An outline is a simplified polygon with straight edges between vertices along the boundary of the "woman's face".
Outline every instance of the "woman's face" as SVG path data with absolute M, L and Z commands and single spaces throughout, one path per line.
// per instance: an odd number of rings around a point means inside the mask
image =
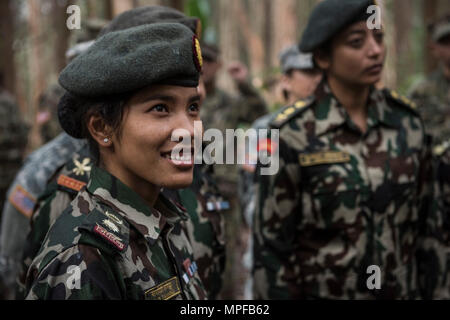
M 372 85 L 380 80 L 386 53 L 383 30 L 374 29 L 372 30 L 368 29 L 365 21 L 361 21 L 353 24 L 335 36 L 332 42 L 330 55 L 318 61 L 319 65 L 324 69 L 329 77 L 333 77 L 339 81 L 353 85 Z
M 121 126 L 120 134 L 116 132 L 112 137 L 112 152 L 108 152 L 107 159 L 103 159 L 109 171 L 133 189 L 137 191 L 148 183 L 155 187 L 179 188 L 186 187 L 192 183 L 193 173 L 194 121 L 199 121 L 200 97 L 196 88 L 165 85 L 156 85 L 142 90 L 133 96 L 128 103 Z M 190 142 L 192 147 L 187 154 L 183 154 L 181 159 L 171 158 L 171 153 L 174 148 L 182 139 L 175 141 L 171 141 L 172 133 L 177 129 L 184 129 L 183 137 L 185 142 Z

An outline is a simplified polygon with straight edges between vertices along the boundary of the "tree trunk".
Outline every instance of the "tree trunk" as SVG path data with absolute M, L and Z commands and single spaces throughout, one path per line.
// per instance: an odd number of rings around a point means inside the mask
M 170 0 L 168 4 L 168 6 L 169 6 L 178 10 L 182 12 L 184 11 L 184 0 Z
M 423 2 L 423 19 L 425 28 L 426 28 L 435 21 L 437 14 L 438 0 L 428 0 Z M 437 63 L 430 51 L 431 35 L 429 32 L 426 32 L 425 43 L 424 42 L 425 49 L 424 47 L 425 57 L 425 68 L 427 73 L 431 72 L 437 67 Z
M 6 90 L 8 90 L 11 94 L 15 95 L 16 90 L 15 83 L 15 73 L 16 71 L 15 66 L 13 46 L 14 38 L 14 15 L 13 11 L 11 7 L 11 0 L 2 0 L 0 3 L 0 58 L 1 62 L 0 69 L 3 75 L 3 84 Z
M 233 91 L 235 90 L 233 82 L 225 70 L 227 65 L 230 61 L 239 60 L 239 34 L 243 32 L 234 17 L 239 13 L 240 0 L 219 0 L 219 11 L 221 14 L 221 18 L 219 24 L 219 45 L 221 52 L 221 59 L 224 63 L 224 67 L 220 73 L 218 79 L 218 86 L 228 91 Z
M 37 0 L 29 0 L 29 7 L 30 11 L 29 18 L 29 33 L 31 41 L 31 49 L 29 55 L 29 71 L 31 83 L 31 106 L 28 110 L 32 116 L 32 127 L 29 138 L 29 146 L 28 144 L 29 151 L 34 150 L 42 144 L 42 139 L 39 133 L 39 129 L 37 126 L 35 119 L 39 101 L 39 97 L 44 90 L 45 86 L 45 78 L 42 71 L 42 60 L 43 56 L 41 32 L 41 11 L 40 2 Z
M 254 19 L 250 19 L 248 12 L 245 6 L 243 0 L 236 2 L 235 14 L 227 18 L 233 20 L 234 16 L 239 27 L 240 32 L 243 37 L 244 47 L 248 53 L 249 58 L 250 70 L 254 73 L 261 74 L 264 69 L 264 51 L 265 53 L 263 42 L 261 36 L 254 30 L 256 29 L 253 22 Z M 259 6 L 253 2 L 261 2 L 257 0 L 251 0 L 249 4 L 252 9 L 254 5 Z M 239 54 L 237 54 L 237 58 L 240 60 Z
M 55 38 L 55 45 L 53 53 L 54 57 L 53 61 L 55 62 L 55 70 L 57 74 L 65 67 L 66 63 L 66 59 L 65 55 L 68 48 L 68 42 L 70 35 L 70 30 L 65 27 L 66 23 L 67 15 L 66 10 L 67 6 L 63 4 L 63 6 L 59 0 L 52 0 L 52 9 L 53 23 L 52 30 L 56 33 Z
M 133 0 L 112 0 L 112 16 L 114 17 L 128 10 L 133 9 L 135 5 L 135 1 Z
M 279 61 L 278 57 L 281 50 L 287 46 L 298 42 L 297 35 L 297 22 L 298 18 L 296 12 L 296 0 L 274 0 L 272 3 L 272 43 L 270 53 L 271 51 L 271 61 L 270 66 L 274 67 L 279 65 Z M 280 21 L 280 17 L 282 17 L 282 21 Z

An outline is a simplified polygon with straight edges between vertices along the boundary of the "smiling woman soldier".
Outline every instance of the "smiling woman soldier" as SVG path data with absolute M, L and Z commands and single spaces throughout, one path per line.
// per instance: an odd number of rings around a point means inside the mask
M 272 127 L 280 129 L 280 170 L 275 176 L 259 176 L 259 195 L 255 226 L 255 297 L 277 299 L 307 299 L 311 298 L 344 299 L 369 299 L 376 298 L 405 299 L 418 297 L 416 256 L 424 214 L 422 198 L 427 191 L 428 163 L 426 156 L 428 148 L 421 119 L 408 101 L 391 90 L 377 90 L 374 85 L 380 81 L 386 54 L 383 29 L 368 29 L 367 24 L 367 8 L 375 1 L 363 0 L 325 0 L 317 5 L 311 15 L 299 47 L 302 52 L 312 52 L 316 65 L 324 71 L 324 80 L 317 89 L 313 98 L 300 101 L 283 109 L 272 123 Z
M 62 71 L 59 82 L 68 91 L 59 103 L 59 118 L 64 131 L 77 138 L 87 138 L 98 164 L 93 167 L 88 184 L 56 221 L 48 233 L 39 253 L 27 273 L 27 299 L 204 299 L 205 294 L 192 254 L 192 249 L 179 223 L 187 218 L 186 213 L 159 193 L 162 187 L 175 189 L 190 186 L 193 175 L 193 152 L 177 157 L 172 155 L 172 151 L 179 142 L 171 139 L 175 130 L 184 129 L 183 140 L 192 141 L 194 137 L 194 121 L 199 120 L 199 96 L 196 88 L 201 68 L 201 54 L 198 40 L 189 28 L 176 23 L 158 23 L 110 33 L 101 38 L 84 54 L 73 61 Z

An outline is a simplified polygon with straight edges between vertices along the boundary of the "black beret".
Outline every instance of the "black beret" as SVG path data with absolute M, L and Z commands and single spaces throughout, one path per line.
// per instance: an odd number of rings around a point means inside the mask
M 179 23 L 183 24 L 189 28 L 200 38 L 201 34 L 201 20 L 195 17 L 189 17 L 177 10 L 169 7 L 155 5 L 151 6 L 145 6 L 126 11 L 116 17 L 107 25 L 100 32 L 99 36 L 102 36 L 107 33 L 115 31 L 122 30 L 146 24 L 162 22 L 166 22 Z
M 90 98 L 97 98 L 110 95 L 121 94 L 138 90 L 153 84 L 166 84 L 193 87 L 197 86 L 202 63 L 200 46 L 198 40 L 189 28 L 179 23 L 159 23 L 140 26 L 124 30 L 109 33 L 100 38 L 84 53 L 73 60 L 60 74 L 59 81 L 64 88 L 73 95 Z
M 375 4 L 374 0 L 324 0 L 315 6 L 311 14 L 306 28 L 302 36 L 299 47 L 300 51 L 305 52 L 311 52 L 318 48 L 347 26 L 357 21 L 358 17 L 366 17 L 368 6 Z

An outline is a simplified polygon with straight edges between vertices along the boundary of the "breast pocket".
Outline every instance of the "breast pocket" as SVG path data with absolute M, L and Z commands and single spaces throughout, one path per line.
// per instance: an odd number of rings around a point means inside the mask
M 331 229 L 339 220 L 342 225 L 355 221 L 358 208 L 358 197 L 362 184 L 362 180 L 354 160 L 349 154 L 341 152 L 335 152 L 327 157 L 319 156 L 315 154 L 309 156 L 322 157 L 322 161 L 315 160 L 310 163 L 305 159 L 305 155 L 300 156 L 300 163 L 302 167 L 302 180 L 303 188 L 306 199 L 304 199 L 304 207 L 310 207 L 311 217 L 315 223 Z
M 419 173 L 420 164 L 419 157 L 417 153 L 391 154 L 386 161 L 386 167 L 384 171 L 387 178 L 383 179 L 383 184 L 377 189 L 377 195 L 380 195 L 379 208 L 379 213 L 384 213 L 390 216 L 395 225 L 402 225 L 405 223 L 414 223 L 417 219 L 418 188 L 420 178 Z M 384 203 L 384 208 L 380 205 Z M 380 196 L 384 193 L 384 197 Z

